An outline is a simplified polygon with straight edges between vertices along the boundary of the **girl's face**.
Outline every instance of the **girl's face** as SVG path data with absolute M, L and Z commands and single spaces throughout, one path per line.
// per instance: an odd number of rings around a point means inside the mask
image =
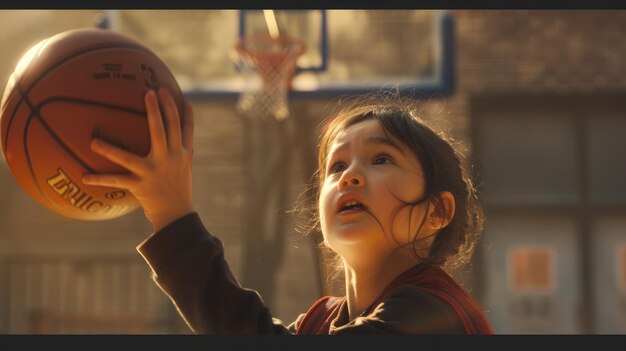
M 325 172 L 326 176 L 321 188 L 319 204 L 321 229 L 326 243 L 346 260 L 355 262 L 365 260 L 372 262 L 387 258 L 399 245 L 408 243 L 414 240 L 418 229 L 423 220 L 427 201 L 415 206 L 406 206 L 403 202 L 418 202 L 424 194 L 424 179 L 421 165 L 414 153 L 405 145 L 396 139 L 387 136 L 377 120 L 370 119 L 353 125 L 338 135 L 329 149 Z

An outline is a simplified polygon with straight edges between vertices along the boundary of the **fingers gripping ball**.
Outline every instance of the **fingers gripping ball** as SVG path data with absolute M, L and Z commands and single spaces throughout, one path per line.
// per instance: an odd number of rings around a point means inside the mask
M 173 75 L 165 64 L 151 51 L 131 38 L 105 29 L 85 28 L 59 33 L 36 44 L 21 58 L 6 87 L 0 107 L 1 142 L 4 159 L 19 185 L 34 199 L 52 211 L 67 217 L 84 220 L 105 220 L 121 216 L 138 208 L 140 203 L 125 189 L 84 185 L 80 180 L 84 173 L 128 173 L 128 171 L 90 150 L 90 141 L 96 137 L 144 157 L 150 150 L 150 139 L 144 97 L 148 90 L 166 86 L 172 94 L 180 114 L 184 111 L 184 98 Z

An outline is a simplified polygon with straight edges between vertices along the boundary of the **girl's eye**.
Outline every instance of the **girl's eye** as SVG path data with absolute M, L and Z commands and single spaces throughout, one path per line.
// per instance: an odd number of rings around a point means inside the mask
M 391 158 L 387 156 L 379 156 L 375 158 L 374 164 L 377 165 L 388 164 L 392 164 L 393 162 Z
M 338 162 L 334 164 L 329 168 L 329 173 L 332 174 L 336 173 L 341 172 L 344 170 L 345 170 L 346 166 L 343 162 Z

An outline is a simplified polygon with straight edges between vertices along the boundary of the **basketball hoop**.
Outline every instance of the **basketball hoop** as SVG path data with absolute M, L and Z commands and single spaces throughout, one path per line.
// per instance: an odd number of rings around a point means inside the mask
M 299 39 L 283 36 L 274 37 L 266 36 L 254 36 L 241 39 L 235 46 L 233 52 L 235 60 L 244 74 L 245 86 L 238 100 L 237 108 L 246 115 L 257 116 L 262 118 L 271 117 L 281 122 L 289 116 L 288 101 L 288 94 L 295 71 L 297 58 L 304 53 L 306 49 L 304 41 Z

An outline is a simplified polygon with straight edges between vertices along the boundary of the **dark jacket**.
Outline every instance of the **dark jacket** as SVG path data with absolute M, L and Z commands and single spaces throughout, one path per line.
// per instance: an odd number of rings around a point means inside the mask
M 404 274 L 405 281 L 396 279 L 397 286 L 389 286 L 377 301 L 359 317 L 349 322 L 346 298 L 323 297 L 314 304 L 306 314 L 302 314 L 288 326 L 283 325 L 280 320 L 274 318 L 256 291 L 241 287 L 231 272 L 225 258 L 222 244 L 219 239 L 209 234 L 197 214 L 193 213 L 178 219 L 144 241 L 137 248 L 152 269 L 155 282 L 170 298 L 190 328 L 196 333 L 217 334 L 384 334 L 464 334 L 469 332 L 466 320 L 456 306 L 437 294 L 437 290 L 428 290 L 410 282 L 414 274 Z M 481 311 L 473 311 L 485 328 L 482 332 L 492 332 Z

